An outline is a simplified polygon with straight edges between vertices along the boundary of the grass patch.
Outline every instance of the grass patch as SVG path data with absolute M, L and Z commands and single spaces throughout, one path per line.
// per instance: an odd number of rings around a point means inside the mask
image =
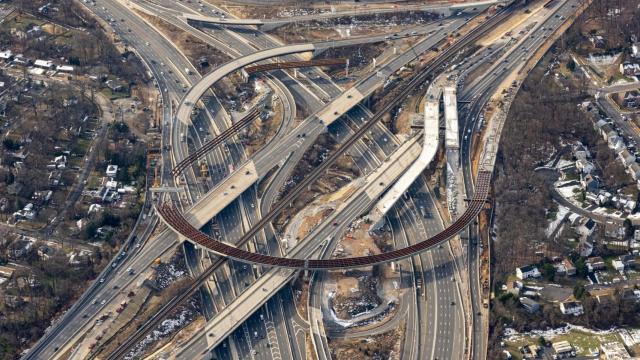
M 41 26 L 46 23 L 43 21 L 29 16 L 21 15 L 22 16 L 17 16 L 11 20 L 7 21 L 2 24 L 3 28 L 10 30 L 15 28 L 17 30 L 25 32 L 30 29 L 32 25 Z
M 101 178 L 98 173 L 94 171 L 90 175 L 87 180 L 86 189 L 97 189 L 101 184 Z
M 114 92 L 110 89 L 108 88 L 104 88 L 100 90 L 100 92 L 112 101 L 115 100 L 129 97 L 129 93 L 118 92 Z
M 91 140 L 82 138 L 79 138 L 75 147 L 75 150 L 79 156 L 81 153 L 82 155 L 86 154 L 89 147 L 91 143 Z

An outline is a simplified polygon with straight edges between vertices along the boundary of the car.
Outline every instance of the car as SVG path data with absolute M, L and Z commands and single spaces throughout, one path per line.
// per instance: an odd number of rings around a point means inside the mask
M 333 226 L 338 226 L 338 222 L 333 222 Z
M 135 247 L 137 248 L 140 248 L 141 246 L 141 244 L 139 243 L 138 244 L 137 243 Z
M 99 281 L 100 283 L 104 283 L 105 282 L 105 278 L 101 278 Z
M 101 305 L 105 305 L 106 304 L 106 300 L 102 300 L 100 303 Z
M 455 305 L 455 301 L 451 301 L 451 305 L 454 306 Z
M 114 268 L 118 265 L 115 263 L 114 262 L 111 266 L 113 267 L 111 268 Z

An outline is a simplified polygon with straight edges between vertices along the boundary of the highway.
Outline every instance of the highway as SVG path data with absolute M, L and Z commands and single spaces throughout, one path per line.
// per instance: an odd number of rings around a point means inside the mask
M 555 16 L 555 14 L 568 18 L 574 11 L 578 1 L 559 1 L 556 6 L 548 10 L 543 9 L 533 18 L 538 24 L 509 48 L 504 49 L 504 53 L 494 49 L 493 56 L 483 52 L 472 58 L 468 61 L 468 70 L 475 69 L 480 63 L 493 61 L 494 65 L 487 70 L 484 76 L 479 77 L 482 81 L 471 82 L 471 86 L 465 83 L 462 87 L 461 98 L 468 99 L 472 102 L 460 111 L 461 126 L 460 130 L 463 183 L 467 198 L 472 197 L 474 180 L 471 169 L 472 139 L 472 134 L 480 130 L 480 115 L 484 106 L 496 91 L 505 78 L 513 72 L 517 71 L 520 66 L 533 55 L 532 49 L 537 49 L 546 38 L 555 31 L 565 20 Z M 467 256 L 471 294 L 472 313 L 474 326 L 472 341 L 474 359 L 485 359 L 487 351 L 487 336 L 486 331 L 488 324 L 487 320 L 488 312 L 482 305 L 483 291 L 480 282 L 480 255 L 482 251 L 477 226 L 469 226 L 466 236 Z M 512 33 L 519 33 L 518 28 Z
M 271 187 L 272 190 L 274 187 Z
M 470 8 L 484 7 L 503 2 L 498 0 L 484 0 L 450 5 L 450 4 L 415 5 L 409 4 L 401 7 L 385 8 L 365 8 L 359 7 L 353 10 L 334 12 L 325 12 L 306 15 L 292 16 L 284 18 L 258 19 L 244 19 L 228 18 L 225 16 L 221 16 L 219 11 L 212 9 L 212 15 L 204 15 L 205 8 L 200 9 L 201 14 L 186 13 L 181 16 L 185 19 L 201 25 L 212 24 L 220 26 L 256 26 L 262 30 L 269 30 L 292 23 L 296 23 L 310 21 L 320 21 L 343 17 L 352 17 L 407 12 L 429 12 L 440 13 L 444 15 L 450 15 L 455 12 Z
M 287 283 L 290 278 L 295 275 L 295 271 L 283 271 L 275 268 L 269 270 L 254 285 L 239 296 L 233 303 L 229 304 L 220 315 L 207 325 L 207 330 L 202 332 L 188 344 L 178 357 L 187 359 L 193 358 L 222 341 L 230 332 L 265 301 Z M 312 240 L 333 238 L 344 230 L 351 220 L 355 218 L 377 197 L 366 188 L 362 188 L 353 195 L 341 207 L 337 209 L 305 238 L 290 249 L 288 255 L 305 257 L 310 256 L 319 250 L 318 243 Z M 386 165 L 370 175 L 374 179 L 391 176 L 386 172 L 389 165 L 397 169 L 387 171 L 398 174 L 403 162 L 398 161 L 405 154 L 401 147 L 393 156 L 395 161 L 385 162 Z M 418 143 L 415 138 L 413 142 L 406 143 L 402 148 L 411 149 L 413 158 L 417 157 L 419 152 Z M 377 188 L 377 180 L 367 182 L 369 188 Z M 334 223 L 343 224 L 337 228 Z M 324 248 L 329 243 L 321 243 Z M 227 319 L 236 319 L 232 323 Z M 255 296 L 256 292 L 262 296 Z
M 281 163 L 283 153 L 289 153 L 291 149 L 300 149 L 300 153 L 314 142 L 316 136 L 326 129 L 328 125 L 334 122 L 355 105 L 350 102 L 357 103 L 374 89 L 379 86 L 381 81 L 377 74 L 361 82 L 353 92 L 347 92 L 317 112 L 306 120 L 291 133 L 282 136 L 282 139 L 269 148 L 265 148 L 253 157 L 253 161 L 241 163 L 247 161 L 242 148 L 237 146 L 230 151 L 231 156 L 226 156 L 221 149 L 207 158 L 210 163 L 240 165 L 243 173 L 237 171 L 224 179 L 224 172 L 218 179 L 221 185 L 214 186 L 214 190 L 207 193 L 206 187 L 194 186 L 188 186 L 188 201 L 195 204 L 186 206 L 187 212 L 192 211 L 196 214 L 201 211 L 206 212 L 205 216 L 193 215 L 191 219 L 195 219 L 199 226 L 205 225 L 213 215 L 218 214 L 217 218 L 223 220 L 218 222 L 221 226 L 222 236 L 227 242 L 234 243 L 243 236 L 242 223 L 245 227 L 251 227 L 258 222 L 259 215 L 253 209 L 259 208 L 253 204 L 259 204 L 253 185 L 260 176 L 258 174 L 262 174 Z M 200 100 L 210 87 L 203 80 L 190 89 L 198 88 L 193 92 L 194 101 L 184 99 L 191 99 L 190 92 L 181 100 L 177 119 L 190 119 L 181 123 L 177 121 L 173 123 L 174 128 L 169 131 L 163 132 L 163 143 L 174 145 L 174 152 L 171 153 L 171 157 L 165 157 L 163 175 L 170 184 L 171 180 L 169 173 L 173 158 L 173 163 L 185 158 L 188 151 L 185 144 L 180 146 L 179 131 L 189 131 L 194 147 L 198 148 L 203 142 L 195 126 L 187 130 L 187 124 L 191 124 L 190 113 L 184 113 L 184 108 L 189 109 L 189 102 L 194 103 Z M 143 27 L 137 28 L 140 23 L 129 19 L 132 16 L 119 5 L 115 5 L 102 13 L 102 17 L 113 16 L 127 18 L 122 27 L 123 38 L 127 37 L 125 32 L 131 32 L 137 35 L 142 34 L 139 39 L 133 37 L 129 40 L 139 53 L 143 59 L 157 59 L 159 54 L 172 54 L 166 59 L 183 59 L 182 55 L 176 52 L 174 48 L 166 41 L 159 41 L 154 32 Z M 86 316 L 90 319 L 92 315 L 101 311 L 101 307 L 98 303 L 89 305 L 88 302 L 78 304 L 79 306 L 62 319 L 65 323 L 65 333 L 57 331 L 55 326 L 42 342 L 43 346 L 37 346 L 34 352 L 27 357 L 37 358 L 41 356 L 48 358 L 57 350 L 60 345 L 66 343 L 66 339 L 71 338 L 88 320 L 79 319 L 81 308 L 86 309 Z M 159 255 L 173 248 L 178 241 L 172 233 L 165 231 L 154 239 L 154 247 L 144 246 L 134 258 L 126 259 L 121 263 L 119 269 L 130 265 L 136 269 L 144 269 L 154 259 Z M 170 82 L 163 70 L 164 64 L 157 65 L 152 62 L 147 62 L 158 81 L 158 86 L 163 91 L 164 115 L 165 120 L 171 118 L 173 102 L 180 98 L 176 95 L 184 91 L 184 86 L 180 80 Z M 104 286 L 93 294 L 96 298 L 109 300 L 119 292 L 110 287 L 115 284 L 127 285 L 133 280 L 127 276 L 111 277 Z M 223 108 L 218 104 L 211 105 L 212 109 L 208 109 L 207 116 L 211 113 L 210 133 L 221 132 L 229 123 L 228 115 L 221 111 L 212 111 Z M 274 337 L 278 343 L 278 356 L 293 356 L 296 350 L 294 345 L 283 339 L 278 339 L 278 335 L 269 333 L 270 325 L 265 326 L 265 338 L 269 339 L 269 344 L 273 344 Z M 415 56 L 410 53 L 398 57 L 392 62 L 380 68 L 380 74 L 386 77 Z M 213 199 L 209 196 L 218 189 L 228 190 L 230 196 L 224 199 L 222 204 L 219 203 L 215 205 L 218 211 L 210 211 L 210 208 L 198 208 L 199 204 L 206 202 L 210 204 L 218 200 L 215 196 Z M 279 313 L 280 318 L 285 318 L 285 308 L 277 307 L 277 299 L 269 302 L 261 315 L 273 320 L 275 314 Z M 371 171 L 376 161 L 371 156 L 376 157 L 365 148 L 360 148 L 359 151 L 364 160 L 359 166 L 367 166 Z M 431 348 L 437 358 L 446 357 L 447 349 L 452 349 L 451 344 L 434 344 Z M 383 129 L 376 142 L 380 141 L 379 145 L 383 152 L 387 150 L 390 154 L 393 150 L 392 143 L 382 139 L 386 136 Z M 499 73 L 507 73 L 506 67 L 515 66 L 522 57 L 514 56 L 514 62 L 505 61 L 505 69 L 501 70 L 497 69 L 493 74 L 493 81 L 497 81 Z M 485 89 L 493 82 L 489 81 L 482 81 L 472 85 L 471 94 L 481 94 L 481 89 Z M 429 39 L 418 44 L 414 52 L 419 53 L 430 48 L 436 39 Z M 250 180 L 243 179 L 238 183 L 246 189 L 233 189 L 229 184 L 235 182 L 240 177 L 246 176 L 246 168 L 251 168 Z M 434 264 L 434 268 L 447 262 L 449 258 L 445 253 L 442 258 L 433 257 L 424 259 L 426 264 L 428 259 Z M 262 329 L 262 327 L 254 324 L 263 320 L 254 318 L 244 325 L 251 338 L 251 329 Z M 440 32 L 449 31 L 458 27 L 463 23 L 462 19 L 454 19 Z M 341 88 L 325 86 L 327 94 L 334 98 L 340 94 Z M 434 332 L 434 341 L 439 342 L 455 341 L 453 337 L 439 335 L 436 337 Z M 336 122 L 336 127 L 345 126 L 343 121 L 363 121 L 364 117 L 354 117 Z M 269 187 L 268 192 L 271 204 L 277 197 L 276 187 Z M 310 268 L 322 264 L 319 262 L 308 262 L 296 266 Z M 443 282 L 441 287 L 433 287 L 437 291 L 444 291 L 452 286 L 450 280 L 447 287 Z M 530 50 L 524 42 L 520 51 L 523 58 Z M 254 189 L 243 195 L 239 202 L 231 202 L 248 188 Z M 426 238 L 435 235 L 435 231 L 424 236 L 408 236 L 413 239 Z M 418 221 L 409 229 L 418 229 L 425 226 Z M 151 230 L 146 230 L 139 238 L 148 239 Z M 439 305 L 444 313 L 450 313 L 444 305 L 444 300 Z M 442 328 L 447 328 L 447 320 L 440 316 L 438 323 L 443 318 Z M 283 181 L 287 172 L 283 172 L 276 184 Z M 243 265 L 232 263 L 231 268 L 241 269 Z M 231 288 L 234 293 L 236 288 L 242 289 L 242 286 L 231 284 Z M 299 48 L 292 52 L 309 51 L 309 48 Z M 399 259 L 412 254 L 397 253 Z M 438 308 L 437 302 L 438 296 L 434 300 L 433 311 Z M 444 280 L 448 279 L 444 270 L 440 273 Z M 350 131 L 340 131 L 340 135 L 344 137 Z M 187 184 L 193 185 L 198 182 L 188 179 Z M 348 222 L 354 215 L 350 213 L 344 222 Z M 181 73 L 182 82 L 188 83 L 192 81 L 185 79 Z M 269 347 L 270 351 L 275 359 L 274 347 Z M 571 10 L 568 6 L 563 8 L 569 15 Z M 402 209 L 410 210 L 410 205 L 404 205 Z M 409 249 L 421 249 L 425 245 L 421 245 Z M 173 64 L 174 68 L 181 69 L 180 65 Z M 316 106 L 322 102 L 316 97 Z M 365 110 L 357 108 L 356 111 L 361 111 L 366 115 Z M 278 294 L 275 299 L 282 296 L 285 291 Z M 551 26 L 559 25 L 561 21 L 556 24 L 549 22 Z M 410 224 L 410 217 L 406 217 L 406 222 Z M 444 295 L 443 299 L 456 295 Z M 330 266 L 336 266 L 337 262 L 333 261 Z M 441 352 L 441 357 L 437 357 L 436 352 Z M 222 301 L 228 305 L 230 299 Z M 260 351 L 267 352 L 267 346 Z M 532 41 L 533 47 L 538 41 Z M 227 273 L 236 273 L 228 269 Z M 153 45 L 149 45 L 150 41 L 144 41 L 150 39 Z M 316 85 L 322 89 L 324 85 Z M 354 204 L 364 205 L 355 201 Z M 535 40 L 542 39 L 542 35 Z M 422 256 L 420 256 L 420 263 L 422 263 Z M 447 249 L 442 249 L 443 254 Z M 363 262 L 358 262 L 359 267 Z M 122 275 L 122 270 L 117 272 Z M 262 212 L 268 209 L 268 205 Z M 77 330 L 73 331 L 74 325 Z M 298 354 L 301 349 L 297 348 Z M 121 27 L 119 22 L 117 28 Z M 264 59 L 271 57 L 267 55 Z M 439 273 L 434 270 L 435 275 Z M 254 60 L 251 58 L 245 61 Z M 471 189 L 472 185 L 466 188 Z M 221 195 L 217 196 L 225 196 L 229 194 Z M 387 261 L 385 256 L 383 261 Z M 69 321 L 64 320 L 69 317 Z M 202 83 L 201 87 L 197 86 Z

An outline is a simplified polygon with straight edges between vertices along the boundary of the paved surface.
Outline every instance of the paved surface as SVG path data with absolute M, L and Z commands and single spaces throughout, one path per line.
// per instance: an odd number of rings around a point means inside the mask
M 487 72 L 488 76 L 480 77 L 481 81 L 476 81 L 464 85 L 461 97 L 473 101 L 462 111 L 460 131 L 461 146 L 461 155 L 463 170 L 463 179 L 467 197 L 471 196 L 474 182 L 471 172 L 471 134 L 479 129 L 479 115 L 483 106 L 497 89 L 503 78 L 531 55 L 532 49 L 536 49 L 544 39 L 565 21 L 553 15 L 556 11 L 562 16 L 567 17 L 574 11 L 572 5 L 576 5 L 578 1 L 569 1 L 564 5 L 559 1 L 552 10 L 551 16 L 544 12 L 536 16 L 539 25 L 534 29 L 522 40 L 514 46 L 515 50 L 507 55 L 501 54 L 499 49 L 495 49 L 495 55 L 484 53 L 479 54 L 481 60 L 471 59 L 471 69 L 486 61 L 494 61 L 496 65 L 489 68 Z M 478 226 L 470 226 L 466 238 L 468 268 L 471 290 L 471 300 L 473 321 L 474 325 L 472 337 L 472 342 L 474 359 L 485 359 L 487 351 L 487 336 L 484 323 L 488 314 L 482 305 L 482 291 L 479 271 L 481 250 L 479 246 Z M 549 30 L 541 30 L 542 26 Z M 494 56 L 498 57 L 492 60 Z
M 222 341 L 245 319 L 249 316 L 270 297 L 272 296 L 297 273 L 293 270 L 275 268 L 270 270 L 239 296 L 211 321 L 206 326 L 206 330 L 183 346 L 185 349 L 180 351 L 178 358 L 191 359 L 197 358 Z M 310 239 L 326 239 L 335 237 L 337 230 L 333 223 L 347 224 L 365 209 L 370 202 L 377 197 L 375 193 L 371 193 L 370 189 L 377 189 L 377 196 L 387 187 L 378 185 L 381 178 L 397 177 L 409 163 L 419 155 L 419 143 L 415 139 L 402 146 L 385 165 L 368 176 L 367 186 L 360 189 L 347 201 L 310 234 L 289 251 L 288 256 L 297 257 L 308 257 L 319 251 L 318 243 Z M 325 242 L 321 242 L 320 246 L 326 245 Z M 403 161 L 398 161 L 401 157 Z
M 351 16 L 359 16 L 416 11 L 420 11 L 443 12 L 448 15 L 453 12 L 468 8 L 484 7 L 503 2 L 498 0 L 487 0 L 483 1 L 469 2 L 456 4 L 404 5 L 400 7 L 386 8 L 374 8 L 370 9 L 358 6 L 354 10 L 335 12 L 326 12 L 307 15 L 293 16 L 282 18 L 260 19 L 242 19 L 213 16 L 202 14 L 198 14 L 186 13 L 181 16 L 188 20 L 204 24 L 212 24 L 228 26 L 249 25 L 261 26 L 266 29 L 293 23 L 308 21 L 316 21 Z
M 370 214 L 370 219 L 374 224 L 378 224 L 399 199 L 409 188 L 431 163 L 437 151 L 439 143 L 439 106 L 442 89 L 439 78 L 429 86 L 427 93 L 428 100 L 425 104 L 424 114 L 424 142 L 421 154 L 418 158 L 382 198 L 378 202 Z

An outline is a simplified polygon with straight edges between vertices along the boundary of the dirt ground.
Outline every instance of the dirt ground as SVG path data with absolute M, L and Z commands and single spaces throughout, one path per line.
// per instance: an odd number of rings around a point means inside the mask
M 319 196 L 335 192 L 359 176 L 359 172 L 353 161 L 350 157 L 343 155 L 330 168 L 321 178 L 311 185 L 309 191 L 305 191 L 294 200 L 292 207 L 288 208 L 279 215 L 274 222 L 275 229 L 282 229 L 285 224 L 299 212 Z M 320 135 L 313 146 L 306 152 L 292 175 L 287 181 L 282 192 L 283 196 L 287 194 L 300 181 L 311 171 L 320 164 L 325 157 L 338 146 L 335 141 L 329 134 L 325 133 Z
M 329 2 L 324 0 L 306 0 L 303 6 L 299 1 L 291 0 L 282 0 L 275 3 L 270 1 L 252 0 L 247 1 L 207 0 L 206 1 L 228 11 L 236 17 L 245 18 L 272 18 L 287 17 L 297 15 L 304 15 L 328 12 L 333 10 L 337 12 L 353 10 L 356 7 L 371 9 L 378 8 L 382 9 L 387 8 L 397 8 L 402 5 L 418 5 L 441 2 L 441 0 L 409 1 L 392 1 L 377 3 L 371 3 L 364 1 L 357 3 L 344 2 L 344 3 Z M 465 2 L 465 0 L 454 2 Z
M 261 148 L 275 135 L 283 120 L 283 108 L 281 100 L 279 99 L 274 101 L 271 110 L 271 115 L 266 120 L 258 119 L 253 122 L 248 128 L 248 130 L 245 136 L 247 140 L 243 142 L 247 156 L 250 157 Z
M 359 360 L 382 359 L 400 359 L 400 352 L 401 340 L 405 325 L 403 324 L 400 328 L 379 335 L 368 337 L 364 339 L 330 339 L 329 345 L 332 350 L 332 358 L 339 360 Z
M 368 36 L 372 35 L 389 34 L 408 29 L 419 24 L 435 20 L 437 16 L 433 14 L 422 12 L 414 13 L 392 13 L 386 14 L 361 16 L 357 18 L 348 17 L 296 23 L 292 23 L 275 29 L 269 33 L 288 43 L 292 43 L 314 41 L 322 41 L 337 40 L 349 37 Z

